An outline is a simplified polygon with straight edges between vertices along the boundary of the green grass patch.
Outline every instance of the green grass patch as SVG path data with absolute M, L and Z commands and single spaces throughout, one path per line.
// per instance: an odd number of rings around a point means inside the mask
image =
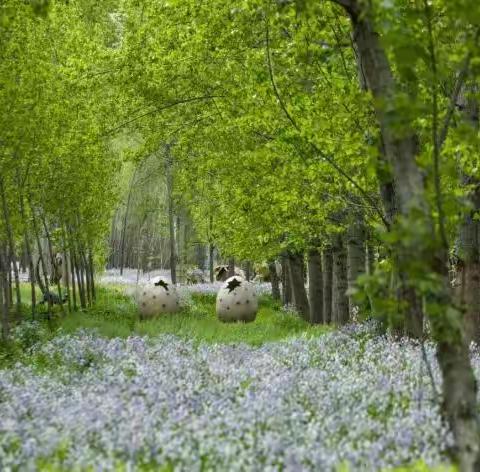
M 293 336 L 303 335 L 314 336 L 324 333 L 327 328 L 319 326 L 311 326 L 295 314 L 283 312 L 278 304 L 269 297 L 262 297 L 256 321 L 249 323 L 223 323 L 218 320 L 215 313 L 215 296 L 194 294 L 188 306 L 179 313 L 163 315 L 152 319 L 141 321 L 138 315 L 137 307 L 132 298 L 123 294 L 121 290 L 101 287 L 98 291 L 98 298 L 95 306 L 87 311 L 74 313 L 59 321 L 59 327 L 66 333 L 72 333 L 81 328 L 96 329 L 104 337 L 126 337 L 131 335 L 150 336 L 154 337 L 160 334 L 172 334 L 199 342 L 220 343 L 232 343 L 243 342 L 253 345 L 260 345 L 266 342 L 278 340 Z

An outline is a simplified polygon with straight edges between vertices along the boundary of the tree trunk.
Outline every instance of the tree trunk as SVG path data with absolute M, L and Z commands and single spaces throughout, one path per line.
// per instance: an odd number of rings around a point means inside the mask
M 167 205 L 169 230 L 170 248 L 170 263 L 171 281 L 174 286 L 177 282 L 176 269 L 176 264 L 177 260 L 175 248 L 175 232 L 173 190 L 173 171 L 172 167 L 173 165 L 172 156 L 170 150 L 170 146 L 167 145 L 165 151 L 166 186 L 167 188 Z
M 457 241 L 456 254 L 458 259 L 457 268 L 456 293 L 457 301 L 464 311 L 464 324 L 466 339 L 469 344 L 472 340 L 480 345 L 480 223 L 477 217 L 480 207 L 480 181 L 472 176 L 463 175 L 463 184 L 473 187 L 469 197 L 471 208 L 460 225 Z M 467 88 L 474 90 L 464 90 L 459 99 L 461 103 L 465 121 L 472 126 L 477 134 L 480 127 L 478 101 L 465 94 L 469 92 L 477 92 L 474 83 Z
M 42 222 L 47 240 L 48 246 L 49 257 L 51 262 L 52 269 L 52 273 L 55 273 L 55 282 L 57 287 L 57 291 L 59 299 L 61 300 L 63 299 L 61 286 L 59 278 L 56 275 L 56 267 L 54 263 L 54 255 L 52 246 L 52 242 L 46 221 L 44 216 L 42 214 Z M 60 303 L 60 308 L 63 316 L 65 316 L 65 312 L 64 308 L 63 303 Z
M 228 272 L 227 277 L 231 277 L 235 275 L 235 259 L 234 257 L 230 257 L 228 263 Z
M 6 302 L 5 296 L 6 290 L 6 276 L 7 266 L 6 262 L 5 253 L 2 246 L 0 246 L 0 307 L 2 319 L 2 328 L 1 332 L 2 342 L 6 342 L 8 338 L 9 328 L 9 319 L 8 306 Z
M 245 272 L 246 280 L 249 281 L 250 281 L 251 277 L 251 263 L 250 261 L 246 261 L 245 266 Z
M 70 246 L 69 250 L 70 260 L 71 278 L 72 284 L 73 306 L 73 311 L 77 311 L 78 308 L 77 303 L 77 293 L 76 286 L 78 283 L 78 278 L 75 273 L 76 271 L 76 267 L 73 247 L 70 240 Z
M 292 301 L 292 295 L 291 284 L 288 265 L 287 256 L 283 255 L 281 260 L 282 270 L 282 297 L 283 305 L 286 306 L 290 305 Z
M 323 323 L 323 280 L 321 259 L 321 255 L 318 249 L 310 249 L 308 252 L 307 264 L 308 268 L 309 290 L 310 322 L 316 324 Z
M 129 190 L 127 199 L 126 208 L 123 221 L 121 235 L 120 258 L 120 275 L 123 275 L 123 272 L 125 260 L 125 251 L 126 233 L 131 200 L 132 195 L 135 181 L 138 169 L 138 167 L 136 167 L 129 184 Z
M 332 310 L 333 304 L 333 253 L 332 248 L 333 247 L 329 246 L 323 250 L 323 259 L 322 263 L 323 273 L 323 322 L 328 324 L 333 322 L 333 314 Z
M 444 410 L 455 439 L 458 460 L 462 471 L 473 471 L 480 470 L 480 429 L 478 419 L 476 396 L 477 390 L 475 379 L 468 354 L 468 345 L 463 336 L 460 320 L 452 306 L 448 289 L 447 248 L 435 232 L 424 193 L 423 177 L 416 162 L 417 145 L 418 141 L 412 123 L 404 122 L 400 130 L 397 121 L 389 118 L 394 112 L 401 114 L 401 110 L 395 109 L 395 82 L 386 53 L 373 26 L 369 4 L 355 0 L 333 0 L 345 9 L 351 18 L 353 27 L 353 37 L 360 59 L 367 86 L 373 96 L 376 115 L 381 132 L 386 157 L 392 168 L 395 181 L 396 198 L 400 212 L 406 219 L 414 213 L 416 222 L 423 223 L 432 234 L 432 239 L 437 239 L 441 250 L 433 254 L 424 248 L 412 246 L 405 247 L 400 243 L 396 248 L 400 271 L 409 265 L 409 261 L 424 262 L 425 270 L 434 273 L 444 282 L 442 292 L 433 294 L 438 300 L 443 312 L 431 316 L 432 331 L 437 343 L 437 356 L 443 379 Z M 415 316 L 415 311 L 411 311 L 411 316 Z
M 300 316 L 308 322 L 310 318 L 310 312 L 307 295 L 305 288 L 304 275 L 304 260 L 302 252 L 298 254 L 290 253 L 288 255 L 288 270 L 290 278 L 292 293 L 293 303 Z
M 211 242 L 209 245 L 209 274 L 210 282 L 213 283 L 214 281 L 214 246 Z
M 2 201 L 2 205 L 4 220 L 8 241 L 10 258 L 9 262 L 13 262 L 13 269 L 15 285 L 16 299 L 16 314 L 18 320 L 21 316 L 21 299 L 20 282 L 16 256 L 14 238 L 13 231 L 10 220 L 8 205 L 6 199 L 5 190 L 2 178 L 0 176 L 0 196 Z M 8 268 L 8 274 L 11 270 L 10 263 L 9 263 Z
M 346 293 L 348 288 L 347 271 L 347 255 L 343 235 L 338 234 L 334 237 L 334 241 L 332 249 L 333 255 L 333 298 L 332 309 L 333 321 L 338 325 L 343 325 L 349 322 L 349 301 Z
M 359 214 L 353 214 L 349 226 L 347 234 L 347 255 L 348 259 L 347 263 L 348 277 L 348 289 L 352 290 L 355 288 L 357 277 L 365 273 L 366 265 L 365 243 L 366 237 L 366 232 L 363 215 Z M 349 312 L 351 316 L 358 314 L 359 308 L 352 295 L 348 295 L 349 305 Z
M 268 264 L 269 271 L 272 288 L 272 298 L 275 300 L 280 300 L 281 298 L 280 293 L 279 278 L 277 273 L 275 261 L 270 261 Z

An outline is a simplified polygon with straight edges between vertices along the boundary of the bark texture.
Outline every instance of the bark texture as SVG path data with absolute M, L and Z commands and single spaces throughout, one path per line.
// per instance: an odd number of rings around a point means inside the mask
M 302 253 L 289 253 L 288 258 L 288 267 L 291 285 L 292 297 L 293 304 L 303 319 L 309 321 L 310 317 L 310 313 L 307 295 L 305 288 L 304 273 L 304 258 Z
M 400 213 L 408 218 L 412 212 L 423 223 L 431 227 L 432 238 L 438 238 L 434 230 L 425 196 L 422 174 L 416 162 L 417 146 L 418 140 L 411 122 L 405 119 L 401 126 L 389 117 L 396 111 L 401 117 L 401 110 L 395 110 L 395 82 L 385 50 L 380 42 L 380 35 L 375 31 L 370 9 L 370 3 L 357 0 L 333 0 L 344 8 L 351 18 L 353 30 L 353 38 L 367 86 L 373 95 L 376 116 L 380 129 L 386 157 L 393 170 L 397 205 Z M 444 288 L 441 294 L 434 294 L 445 311 L 431 318 L 432 328 L 438 347 L 437 356 L 443 379 L 444 412 L 448 420 L 455 439 L 457 458 L 462 471 L 480 471 L 480 434 L 476 398 L 477 388 L 468 353 L 468 347 L 458 319 L 446 312 L 452 306 L 448 289 L 448 276 L 445 246 L 439 253 L 428 254 L 421 248 L 408 246 L 408 249 L 399 245 L 396 249 L 400 269 L 411 260 L 422 261 L 427 270 L 435 274 L 443 281 Z M 409 310 L 410 316 L 415 316 L 416 311 Z
M 366 231 L 363 216 L 362 214 L 357 213 L 352 215 L 347 234 L 347 251 L 348 289 L 350 290 L 354 288 L 358 277 L 365 273 L 366 265 L 366 254 L 365 250 L 366 244 Z M 349 311 L 351 316 L 358 312 L 359 308 L 352 295 L 349 295 Z
M 334 324 L 343 325 L 349 322 L 349 302 L 346 293 L 348 288 L 347 271 L 347 254 L 343 235 L 339 234 L 335 236 L 332 249 L 333 255 L 333 289 L 332 312 Z
M 272 298 L 275 300 L 279 300 L 281 299 L 280 290 L 280 281 L 277 272 L 275 261 L 270 261 L 268 264 L 269 272 L 272 288 Z
M 328 246 L 323 252 L 322 262 L 323 274 L 323 321 L 328 324 L 333 322 L 333 316 L 332 312 L 333 300 L 333 256 L 332 247 Z
M 309 292 L 308 290 L 310 313 L 310 322 L 316 324 L 323 323 L 323 279 L 322 272 L 321 253 L 316 249 L 310 249 L 308 252 L 307 264 L 308 268 Z

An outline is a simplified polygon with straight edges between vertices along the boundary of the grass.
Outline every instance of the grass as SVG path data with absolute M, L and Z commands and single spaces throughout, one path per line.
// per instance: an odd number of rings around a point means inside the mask
M 215 296 L 210 294 L 194 294 L 187 296 L 185 308 L 179 313 L 164 315 L 144 321 L 140 320 L 137 307 L 132 297 L 125 295 L 123 287 L 109 287 L 97 287 L 97 303 L 86 311 L 79 311 L 62 316 L 60 308 L 56 306 L 54 316 L 48 321 L 46 315 L 47 305 L 37 307 L 36 320 L 41 322 L 41 328 L 33 327 L 25 330 L 20 339 L 12 339 L 7 343 L 0 343 L 0 367 L 14 364 L 33 344 L 47 340 L 61 333 L 70 335 L 80 329 L 94 329 L 102 336 L 110 338 L 118 337 L 123 338 L 134 335 L 154 337 L 161 334 L 173 334 L 195 342 L 220 343 L 237 343 L 242 342 L 257 346 L 270 341 L 275 341 L 291 337 L 321 335 L 329 329 L 323 326 L 311 326 L 294 313 L 282 311 L 280 305 L 267 296 L 261 297 L 257 319 L 251 323 L 222 323 L 217 319 L 215 311 Z M 22 317 L 26 320 L 31 320 L 30 289 L 29 284 L 22 284 Z M 12 312 L 12 327 L 16 316 Z
M 104 337 L 126 337 L 131 335 L 154 336 L 165 333 L 172 334 L 199 342 L 220 343 L 229 343 L 244 342 L 257 346 L 269 341 L 274 341 L 301 334 L 313 336 L 325 333 L 326 327 L 311 326 L 294 314 L 281 311 L 279 306 L 269 297 L 262 297 L 256 321 L 252 323 L 223 323 L 218 320 L 215 313 L 215 296 L 194 294 L 185 309 L 179 313 L 164 315 L 144 321 L 139 320 L 137 308 L 131 297 L 127 297 L 118 289 L 99 288 L 96 306 L 84 313 L 75 313 L 61 320 L 59 327 L 66 333 L 71 333 L 80 328 L 94 328 Z

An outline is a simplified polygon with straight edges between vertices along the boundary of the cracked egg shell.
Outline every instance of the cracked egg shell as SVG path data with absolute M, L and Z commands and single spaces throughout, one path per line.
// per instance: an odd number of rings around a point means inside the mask
M 227 279 L 222 285 L 217 295 L 216 304 L 216 309 L 217 315 L 220 321 L 227 322 L 241 321 L 250 322 L 255 320 L 258 309 L 258 302 L 254 286 L 239 276 L 234 276 Z
M 137 297 L 138 308 L 142 318 L 151 317 L 165 313 L 172 313 L 177 312 L 180 308 L 178 293 L 175 286 L 168 280 L 161 278 L 157 278 L 141 288 Z

